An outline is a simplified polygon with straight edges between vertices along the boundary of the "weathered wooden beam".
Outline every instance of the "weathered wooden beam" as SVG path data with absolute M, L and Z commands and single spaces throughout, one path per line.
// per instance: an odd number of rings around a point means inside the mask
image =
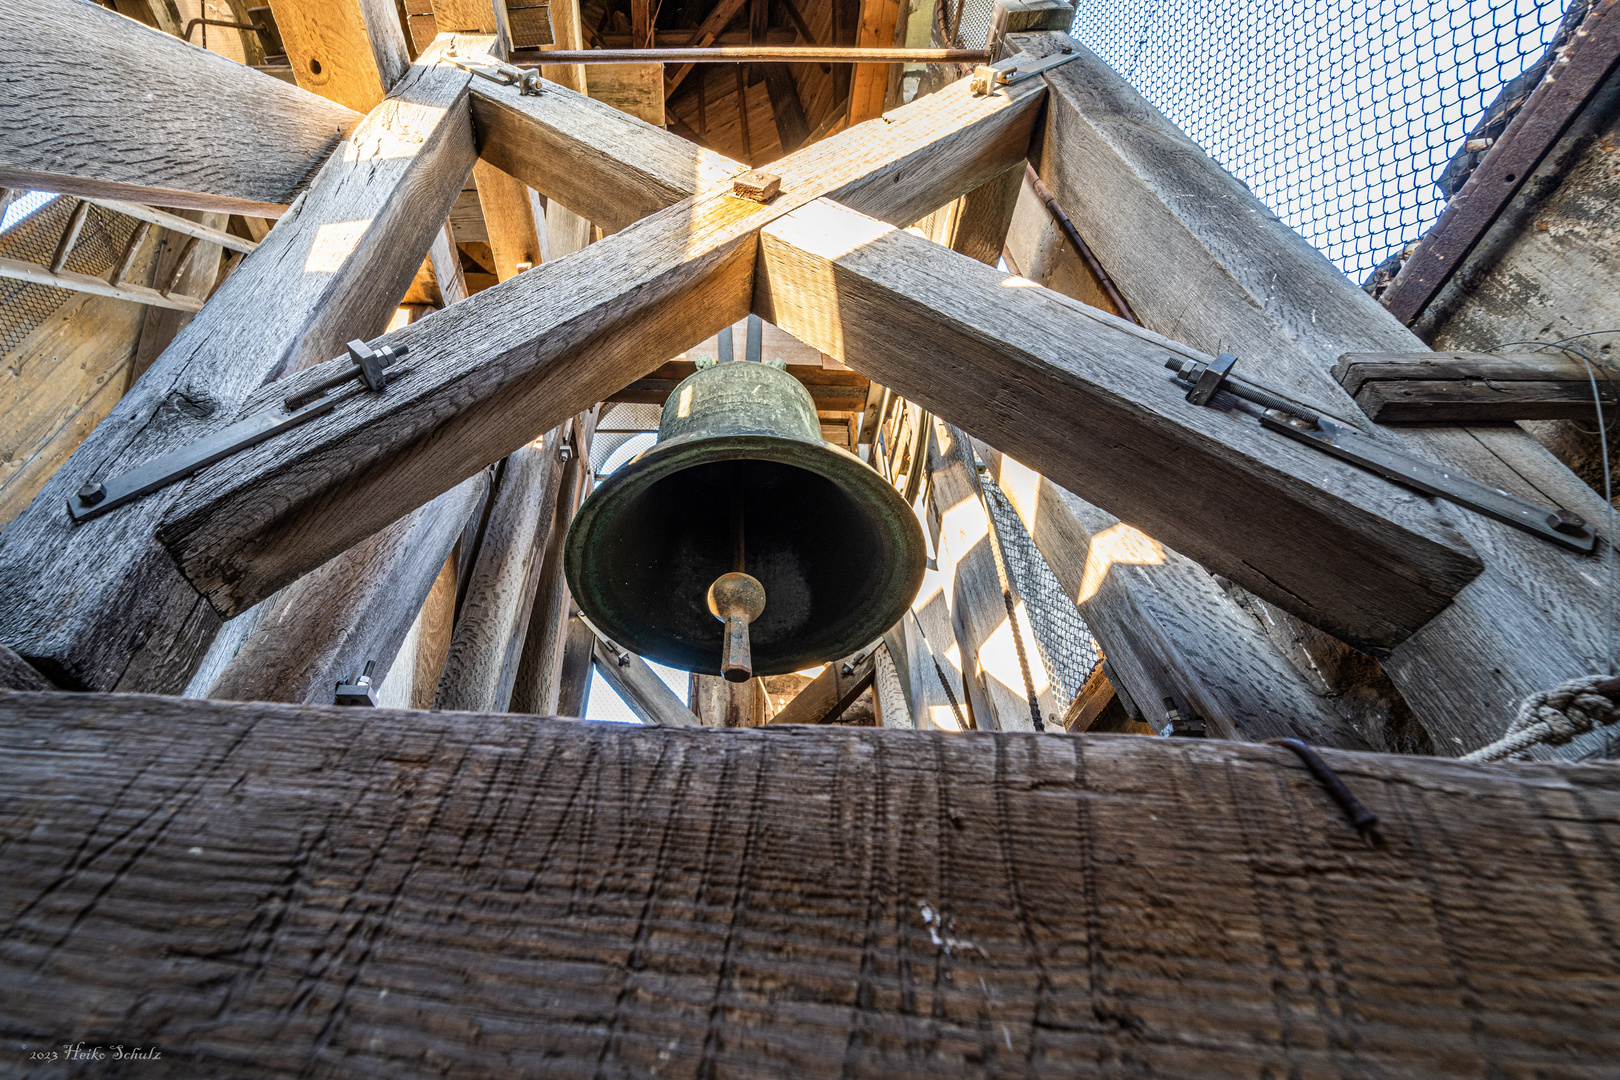
M 1240 369 L 1325 412 L 1354 417 L 1354 405 L 1328 372 L 1346 351 L 1415 352 L 1424 348 L 1418 340 L 1189 140 L 1114 73 L 1076 42 L 1058 35 L 1020 35 L 1018 46 L 1035 51 L 1075 48 L 1079 58 L 1043 76 L 1053 91 L 1044 139 L 1043 177 L 1146 326 L 1200 349 L 1217 349 L 1238 355 Z M 1475 749 L 1501 734 L 1522 698 L 1583 673 L 1607 668 L 1607 621 L 1602 579 L 1589 560 L 1469 511 L 1446 507 L 1441 511 L 1486 559 L 1487 568 L 1440 617 L 1381 662 L 1441 753 Z M 1405 449 L 1515 494 L 1572 510 L 1604 533 L 1606 513 L 1601 499 L 1518 428 L 1508 425 L 1383 432 Z M 1082 493 L 1083 489 L 1052 472 L 1053 479 Z M 1155 538 L 1179 547 L 1169 536 L 1148 528 Z
M 171 295 L 154 288 L 127 282 L 112 285 L 107 279 L 63 269 L 55 271 L 41 264 L 0 257 L 0 278 L 45 285 L 70 291 L 106 297 L 132 303 L 186 311 L 201 310 L 204 298 L 182 295 Z
M 793 153 L 809 140 L 810 128 L 791 68 L 785 63 L 767 63 L 761 65 L 780 144 L 784 153 Z
M 377 105 L 409 67 L 410 57 L 401 22 L 393 4 L 384 0 L 268 0 L 297 86 L 364 114 Z M 440 26 L 441 31 L 461 28 Z
M 37 691 L 52 691 L 57 688 L 35 669 L 9 648 L 0 644 L 0 688 L 8 690 Z
M 935 542 L 936 558 L 968 696 L 977 727 L 982 730 L 1036 731 L 1029 694 L 1032 685 L 1044 729 L 1058 731 L 1062 708 L 1053 695 L 1050 676 L 1034 641 L 1028 614 L 1011 578 L 1003 581 L 992 532 L 995 526 L 982 499 L 971 442 L 961 430 L 934 418 L 925 445 L 928 485 L 927 523 Z M 1009 612 L 1009 595 L 1014 615 L 1021 615 L 1016 624 Z
M 1251 416 L 1188 405 L 1184 390 L 1165 376 L 1165 360 L 1202 354 L 823 199 L 768 226 L 762 231 L 759 315 L 1083 493 L 1087 498 L 1305 620 L 1352 640 L 1389 648 L 1429 622 L 1479 570 L 1479 560 L 1428 503 L 1382 478 L 1260 429 Z
M 95 5 L 71 0 L 5 0 L 0 6 L 0 61 L 12 90 L 0 99 L 0 186 L 272 217 L 280 215 L 302 185 L 361 118 L 359 114 Z M 86 57 L 94 57 L 95 78 L 85 78 Z
M 477 711 L 506 711 L 512 695 L 563 478 L 564 466 L 560 456 L 559 428 L 507 457 L 461 602 L 448 657 L 435 700 L 435 708 Z
M 858 654 L 828 663 L 819 674 L 766 723 L 771 724 L 836 724 L 844 712 L 859 696 L 873 685 L 876 667 L 875 649 L 862 655 Z M 851 666 L 847 674 L 844 669 L 846 662 Z
M 546 261 L 547 239 L 543 232 L 545 215 L 535 192 L 522 182 L 481 159 L 474 168 L 474 175 L 498 280 L 506 280 L 520 272 L 520 268 L 537 266 Z
M 593 663 L 595 668 L 644 724 L 665 727 L 699 727 L 697 718 L 640 656 L 633 653 L 612 650 L 598 637 L 593 647 Z
M 86 201 L 135 219 L 159 226 L 166 230 L 188 236 L 193 236 L 223 248 L 249 254 L 258 245 L 253 241 L 191 219 L 143 205 L 110 199 L 91 198 Z
M 598 63 L 585 66 L 587 92 L 589 96 L 662 130 L 666 122 L 663 71 L 661 63 L 636 63 L 604 64 Z
M 1005 171 L 1023 155 L 1041 92 L 1027 93 L 1025 83 L 990 97 L 973 97 L 962 83 L 929 95 L 868 128 L 853 129 L 777 163 L 784 191 L 768 205 L 735 198 L 725 189 L 705 192 L 585 249 L 490 288 L 387 338 L 410 348 L 410 374 L 392 382 L 387 393 L 351 398 L 328 415 L 235 456 L 193 478 L 162 529 L 164 541 L 195 585 L 221 613 L 234 614 L 470 474 L 608 395 L 665 360 L 671 349 L 695 344 L 746 315 L 752 294 L 757 230 L 821 193 L 903 223 Z M 250 399 L 243 408 L 251 412 L 322 376 L 313 371 Z
M 1593 420 L 1600 402 L 1611 419 L 1616 392 L 1602 371 L 1555 350 L 1541 353 L 1511 354 L 1473 353 L 1350 353 L 1340 358 L 1332 373 L 1371 420 L 1380 423 L 1481 423 L 1555 419 Z
M 114 475 L 230 423 L 245 400 L 265 382 L 337 354 L 349 338 L 373 336 L 384 327 L 476 158 L 466 119 L 466 72 L 434 64 L 435 49 L 424 58 L 331 158 L 311 186 L 295 222 L 281 223 L 227 281 L 208 308 L 192 322 L 0 538 L 0 590 L 13 599 L 0 609 L 0 639 L 65 686 L 179 689 L 185 686 L 219 619 L 173 569 L 172 560 L 151 542 L 156 523 L 181 492 L 177 485 L 82 526 L 72 526 L 63 506 L 88 480 Z M 312 569 L 425 502 L 419 499 L 330 550 L 305 569 Z
M 1256 622 L 1200 565 L 981 442 L 977 449 L 1067 595 L 1074 600 L 1114 672 L 1133 699 L 1162 720 L 1164 699 L 1176 701 L 1183 712 L 1203 717 L 1217 737 L 1257 741 L 1280 737 L 1299 737 L 1314 745 L 1367 750 L 1374 744 L 1299 677 Z
M 378 663 L 372 683 L 380 686 L 392 667 L 447 558 L 484 489 L 483 477 L 473 477 L 371 536 L 265 600 L 254 627 L 215 682 L 201 694 L 215 699 L 330 703 L 335 685 L 358 674 L 369 660 Z
M 680 731 L 524 717 L 205 702 L 134 696 L 7 694 L 0 698 L 0 824 L 9 838 L 0 901 L 10 931 L 0 947 L 0 982 L 14 1054 L 72 1043 L 156 1047 L 158 1074 L 280 1076 L 327 1071 L 363 1079 L 424 1073 L 624 1074 L 983 1077 L 988 1069 L 1051 1077 L 1087 1075 L 1101 1059 L 1164 1076 L 1349 1075 L 1603 1075 L 1620 1055 L 1620 967 L 1610 927 L 1620 891 L 1613 864 L 1620 775 L 1614 767 L 1463 763 L 1324 750 L 1321 755 L 1381 821 L 1369 846 L 1303 765 L 1284 748 L 1214 741 L 778 727 L 741 731 Z M 918 1053 L 919 1016 L 927 1017 L 927 1055 Z
M 847 112 L 850 127 L 882 116 L 890 65 L 881 63 L 856 64 L 852 74 Z M 859 24 L 856 42 L 858 47 L 881 48 L 896 44 L 897 29 L 901 19 L 899 0 L 861 0 Z
M 556 86 L 537 96 L 520 96 L 514 88 L 473 85 L 473 112 L 482 159 L 612 233 L 703 190 L 722 185 L 747 167 L 619 111 L 611 105 Z
M 571 717 L 583 717 L 587 709 L 593 664 L 592 659 L 596 639 L 589 627 L 577 614 L 568 618 L 565 628 L 556 715 Z

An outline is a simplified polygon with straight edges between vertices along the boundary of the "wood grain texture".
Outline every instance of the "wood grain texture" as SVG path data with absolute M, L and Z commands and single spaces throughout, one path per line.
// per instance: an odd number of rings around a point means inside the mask
M 269 598 L 252 633 L 204 696 L 215 699 L 330 703 L 335 684 L 357 674 L 369 660 L 378 662 L 372 683 L 382 685 L 446 560 L 483 491 L 483 477 L 472 478 L 353 547 Z M 414 669 L 415 655 L 406 658 Z
M 765 228 L 761 238 L 760 315 L 1011 454 L 1300 618 L 1353 641 L 1390 648 L 1432 619 L 1479 570 L 1479 559 L 1427 501 L 1373 474 L 1260 430 L 1253 416 L 1191 405 L 1165 370 L 1165 361 L 1196 355 L 1180 344 L 823 200 Z
M 645 725 L 669 727 L 698 726 L 698 719 L 641 657 L 633 653 L 612 651 L 598 638 L 593 646 L 592 660 L 595 669 Z
M 409 707 L 413 709 L 431 709 L 448 655 L 453 631 L 457 589 L 457 565 L 453 551 L 436 578 L 419 613 L 414 627 L 417 637 L 411 696 Z
M 294 222 L 281 222 L 50 481 L 33 504 L 0 535 L 0 592 L 18 598 L 0 609 L 0 639 L 66 687 L 183 688 L 219 621 L 151 539 L 156 523 L 183 489 L 175 485 L 78 528 L 70 524 L 63 503 L 90 478 L 116 474 L 232 422 L 247 396 L 271 379 L 340 354 L 346 339 L 371 337 L 383 329 L 475 160 L 465 103 L 466 72 L 433 66 L 430 53 L 334 154 L 313 184 Z M 423 499 L 374 523 L 305 568 L 310 570 L 427 501 Z
M 188 246 L 185 237 L 166 229 L 160 233 L 159 250 L 152 280 L 160 285 L 173 281 L 175 294 L 202 299 L 210 297 L 221 275 L 221 246 L 210 242 Z M 126 385 L 132 385 L 172 343 L 181 330 L 193 320 L 196 312 L 153 306 L 146 309 L 139 342 Z M 229 214 L 182 209 L 176 214 L 196 219 L 198 224 L 211 229 L 223 229 L 229 224 Z
M 514 89 L 488 83 L 472 87 L 473 112 L 482 159 L 613 233 L 646 216 L 727 181 L 747 166 L 682 139 L 599 100 L 553 85 L 537 96 L 522 96 Z
M 592 64 L 587 66 L 586 91 L 591 98 L 602 102 L 660 129 L 665 125 L 665 105 L 663 67 L 661 63 L 636 64 Z
M 566 717 L 583 717 L 587 709 L 593 664 L 592 655 L 594 651 L 595 635 L 580 617 L 573 615 L 566 622 L 559 681 L 557 714 Z
M 120 399 L 142 330 L 145 309 L 126 302 L 88 295 L 74 298 L 53 313 L 13 349 L 0 356 L 0 490 L 0 526 L 17 516 Z M 151 273 L 153 240 L 148 239 L 145 272 Z
M 590 436 L 594 430 L 595 413 L 588 412 L 575 419 L 571 445 L 573 460 L 565 468 L 546 539 L 537 587 L 509 707 L 514 711 L 544 714 L 581 715 L 589 688 L 590 645 L 584 648 L 584 688 L 578 691 L 580 713 L 562 709 L 563 684 L 568 671 L 581 669 L 566 667 L 565 648 L 574 607 L 564 571 L 564 550 L 567 532 L 579 505 L 589 491 L 592 474 L 589 459 Z
M 138 696 L 5 694 L 0 705 L 0 829 L 7 839 L 0 968 L 8 1059 L 70 1041 L 159 1047 L 141 1077 L 395 1077 L 409 1075 L 944 1077 L 1095 1075 L 1113 1066 L 1151 1076 L 1604 1076 L 1620 1056 L 1620 969 L 1613 916 L 1620 907 L 1620 770 L 1612 765 L 1493 765 L 1322 751 L 1381 822 L 1376 847 L 1361 841 L 1300 762 L 1282 748 L 1199 740 L 793 728 L 683 731 L 509 716 L 190 702 Z
M 546 259 L 542 233 L 545 217 L 535 192 L 520 181 L 481 159 L 474 168 L 482 217 L 495 262 L 496 277 L 505 281 L 519 272 L 519 264 L 527 263 L 531 267 L 541 265 Z
M 410 55 L 398 14 L 387 0 L 270 0 L 271 9 L 297 86 L 363 114 L 377 106 L 410 65 Z M 471 29 L 449 26 L 444 30 Z
M 467 582 L 434 708 L 479 711 L 506 711 L 512 695 L 563 481 L 564 466 L 559 456 L 559 429 L 508 456 Z
M 1602 399 L 1606 417 L 1613 421 L 1615 390 L 1596 367 L 1591 368 L 1574 356 L 1550 351 L 1515 355 L 1495 353 L 1348 354 L 1340 358 L 1332 373 L 1371 420 L 1378 423 L 1485 423 L 1524 420 L 1592 420 Z
M 873 685 L 876 671 L 875 650 L 863 657 L 857 654 L 827 663 L 821 672 L 788 701 L 780 710 L 763 722 L 770 724 L 833 724 L 838 722 L 845 711 L 859 696 Z M 846 674 L 843 669 L 846 662 L 851 664 L 851 671 Z
M 1374 746 L 1297 674 L 1255 621 L 1201 566 L 1058 486 L 1016 460 L 980 443 L 979 452 L 1067 595 L 1074 599 L 1112 668 L 1134 701 L 1156 708 L 1168 697 L 1205 719 L 1218 738 L 1259 741 L 1279 737 L 1298 737 L 1312 744 L 1362 750 Z
M 1013 40 L 1030 51 L 1073 47 L 1081 56 L 1043 77 L 1052 89 L 1041 174 L 1140 317 L 1151 329 L 1201 349 L 1217 348 L 1240 356 L 1239 369 L 1333 414 L 1355 419 L 1354 406 L 1328 372 L 1339 356 L 1352 351 L 1415 352 L 1422 344 L 1112 72 L 1083 47 L 1060 35 L 1020 35 Z M 1466 752 L 1500 735 L 1523 697 L 1607 665 L 1604 577 L 1595 559 L 1583 558 L 1482 516 L 1447 506 L 1440 508 L 1488 565 L 1447 611 L 1381 661 L 1441 753 Z M 1410 452 L 1448 465 L 1511 493 L 1571 509 L 1603 531 L 1604 506 L 1589 488 L 1522 432 L 1506 427 L 1384 432 Z M 1596 744 L 1587 741 L 1564 751 L 1583 754 Z
M 677 204 L 583 250 L 511 279 L 387 336 L 387 342 L 409 345 L 411 374 L 398 378 L 385 394 L 354 397 L 328 415 L 197 474 L 162 529 L 164 540 L 200 592 L 221 612 L 235 614 L 453 484 L 645 374 L 676 350 L 696 344 L 747 314 L 752 301 L 757 230 L 823 193 L 906 222 L 999 174 L 1023 156 L 1040 94 L 1014 92 L 974 99 L 963 85 L 949 87 L 864 128 L 818 143 L 778 164 L 784 192 L 768 206 L 737 199 L 721 188 Z M 242 408 L 250 412 L 323 375 L 325 368 L 254 396 Z
M 7 0 L 0 4 L 0 68 L 6 91 L 0 95 L 0 186 L 277 217 L 361 115 L 97 6 L 75 0 Z M 95 78 L 85 78 L 85 57 L 94 56 Z
M 52 691 L 57 688 L 35 669 L 10 649 L 0 645 L 0 688 L 11 690 L 38 691 Z

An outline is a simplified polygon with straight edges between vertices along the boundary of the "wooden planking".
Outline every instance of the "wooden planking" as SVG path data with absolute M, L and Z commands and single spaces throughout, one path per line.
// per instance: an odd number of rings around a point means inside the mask
M 1038 99 L 1020 85 L 1012 93 L 974 99 L 962 84 L 937 92 L 875 123 L 814 145 L 780 165 L 785 192 L 765 206 L 713 191 L 667 209 L 577 253 L 528 272 L 388 336 L 410 347 L 412 375 L 396 381 L 385 395 L 358 397 L 333 413 L 244 452 L 189 482 L 162 534 L 198 588 L 220 612 L 236 613 L 433 495 L 534 437 L 537 425 L 555 425 L 650 370 L 675 348 L 701 340 L 746 314 L 752 292 L 756 230 L 823 192 L 875 213 L 908 221 L 999 174 L 1023 156 Z M 289 392 L 290 386 L 267 390 L 243 407 L 252 410 Z
M 1522 420 L 1594 420 L 1600 398 L 1605 404 L 1605 415 L 1612 420 L 1615 391 L 1601 371 L 1570 355 L 1552 351 L 1522 354 L 1478 353 L 1352 353 L 1341 357 L 1332 372 L 1371 420 L 1380 423 L 1483 423 Z
M 684 47 L 708 47 L 714 41 L 742 8 L 745 0 L 717 0 L 703 21 L 687 41 Z M 673 93 L 697 65 L 685 64 L 677 67 L 668 79 L 665 91 L 666 100 Z
M 722 185 L 746 167 L 628 115 L 609 104 L 557 86 L 538 96 L 519 96 L 515 89 L 473 85 L 473 112 L 482 159 L 613 233 L 648 215 L 709 188 Z
M 330 703 L 335 685 L 357 674 L 369 660 L 378 662 L 373 685 L 381 685 L 388 676 L 453 547 L 484 491 L 484 479 L 473 477 L 345 551 L 267 600 L 251 633 L 204 696 L 217 699 Z M 414 673 L 416 658 L 414 651 L 403 659 Z
M 1015 634 L 1020 636 L 1037 705 L 1048 730 L 1058 731 L 1062 712 L 1035 640 L 1026 609 L 1013 581 L 1007 583 L 1016 613 L 1022 614 L 1015 626 L 1009 615 L 990 531 L 995 527 L 981 496 L 972 445 L 961 430 L 934 418 L 931 422 L 927 445 L 927 522 L 937 551 L 935 555 L 975 722 L 981 730 L 1036 731 Z
M 1211 741 L 795 728 L 684 731 L 522 717 L 198 702 L 135 696 L 7 694 L 0 698 L 0 827 L 10 839 L 0 889 L 0 978 L 13 1054 L 73 1042 L 158 1048 L 139 1075 L 396 1077 L 416 1074 L 629 1075 L 981 1077 L 990 1072 L 1069 1078 L 1114 1061 L 1158 1077 L 1601 1075 L 1620 1057 L 1620 974 L 1612 918 L 1620 903 L 1620 771 L 1611 765 L 1492 765 L 1326 751 L 1322 755 L 1381 820 L 1375 846 L 1361 841 L 1301 762 L 1282 748 Z
M 5 0 L 0 3 L 0 60 L 12 85 L 28 85 L 29 93 L 0 97 L 0 186 L 60 192 L 163 206 L 208 209 L 273 217 L 281 214 L 300 187 L 359 120 L 361 115 L 94 5 L 74 0 Z M 207 133 L 207 153 L 191 152 L 200 132 Z M 84 78 L 85 56 L 94 56 L 95 78 Z
M 447 660 L 433 707 L 479 711 L 506 711 L 512 695 L 563 480 L 564 466 L 560 456 L 560 429 L 555 429 L 508 456 L 467 582 Z
M 1034 52 L 1073 47 L 1080 57 L 1043 77 L 1054 93 L 1047 117 L 1042 175 L 1139 316 L 1150 328 L 1199 348 L 1217 348 L 1240 356 L 1238 368 L 1328 412 L 1354 417 L 1353 405 L 1327 372 L 1345 351 L 1418 352 L 1422 343 L 1267 209 L 1084 47 L 1058 35 L 1020 35 L 1015 41 Z M 1381 661 L 1441 753 L 1465 752 L 1492 740 L 1505 728 L 1523 697 L 1606 665 L 1607 625 L 1603 576 L 1593 562 L 1476 514 L 1446 506 L 1444 513 L 1487 561 L 1487 569 L 1438 620 Z M 1523 433 L 1509 426 L 1385 432 L 1415 454 L 1441 461 L 1495 487 L 1570 509 L 1605 530 L 1602 500 Z
M 141 333 L 145 311 L 138 306 L 94 296 L 81 296 L 60 307 L 24 340 L 0 358 L 0 415 L 5 418 L 0 437 L 0 526 L 16 517 L 119 400 Z
M 368 112 L 380 102 L 410 66 L 410 55 L 399 16 L 390 0 L 268 0 L 297 86 L 363 114 Z
M 1298 737 L 1314 745 L 1369 750 L 1369 739 L 1338 714 L 1293 671 L 1256 622 L 1202 567 L 1057 485 L 1015 460 L 981 443 L 976 446 L 1067 595 L 1074 600 L 1115 673 L 1133 700 L 1161 715 L 1166 697 L 1206 720 L 1217 737 L 1258 741 L 1279 737 Z
M 639 64 L 593 64 L 586 66 L 586 85 L 589 96 L 658 128 L 665 125 L 665 106 L 663 65 L 658 63 Z
M 847 708 L 863 693 L 873 686 L 876 670 L 875 649 L 863 656 L 858 654 L 828 663 L 814 679 L 789 700 L 781 710 L 764 722 L 771 724 L 832 724 L 838 722 Z M 847 673 L 843 670 L 847 662 L 852 669 Z
M 882 116 L 890 64 L 857 64 L 853 68 L 848 106 L 848 122 L 851 126 Z M 898 0 L 861 0 L 858 34 L 855 44 L 863 48 L 893 47 L 902 17 Z
M 1299 617 L 1354 641 L 1390 647 L 1430 621 L 1479 570 L 1479 560 L 1428 502 L 1373 474 L 1260 430 L 1252 416 L 1187 405 L 1183 389 L 1166 376 L 1164 361 L 1202 354 L 823 199 L 770 225 L 761 233 L 760 315 L 1071 487 L 1083 496 Z
M 593 646 L 593 666 L 643 723 L 650 726 L 673 727 L 699 726 L 697 718 L 640 656 L 633 653 L 613 651 L 598 637 Z
M 182 489 L 176 485 L 80 527 L 70 525 L 62 504 L 90 478 L 115 474 L 217 429 L 232 420 L 246 397 L 268 380 L 342 353 L 342 342 L 382 330 L 475 159 L 469 124 L 446 119 L 464 117 L 466 72 L 432 65 L 431 53 L 360 126 L 317 177 L 294 222 L 281 222 L 43 490 L 35 502 L 0 535 L 0 591 L 23 598 L 0 609 L 0 639 L 66 686 L 180 689 L 185 685 L 219 619 L 173 571 L 172 561 L 150 540 L 156 522 Z M 311 569 L 428 500 L 423 498 L 328 552 Z

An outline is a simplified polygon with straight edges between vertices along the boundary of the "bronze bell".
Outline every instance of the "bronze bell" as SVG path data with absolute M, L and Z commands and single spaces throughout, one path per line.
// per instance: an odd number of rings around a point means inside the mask
M 743 681 L 754 675 L 781 674 L 840 658 L 868 644 L 902 617 L 921 585 L 926 557 L 920 526 L 901 496 L 861 459 L 823 441 L 814 404 L 803 384 L 773 364 L 739 361 L 702 368 L 679 384 L 665 402 L 656 443 L 603 481 L 579 509 L 566 540 L 565 569 L 576 604 L 604 635 L 644 656 L 681 669 Z

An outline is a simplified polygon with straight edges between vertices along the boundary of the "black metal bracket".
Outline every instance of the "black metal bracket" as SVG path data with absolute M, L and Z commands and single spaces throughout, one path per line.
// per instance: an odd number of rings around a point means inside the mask
M 376 351 L 357 339 L 346 346 L 353 367 L 286 398 L 280 406 L 247 417 L 183 447 L 150 460 L 118 476 L 105 480 L 89 479 L 67 503 L 68 513 L 75 525 L 93 519 L 149 493 L 186 478 L 212 464 L 331 411 L 339 399 L 327 392 L 357 379 L 366 391 L 381 392 L 388 383 L 387 369 L 409 352 L 406 346 L 388 346 Z
M 1596 535 L 1583 518 L 1567 510 L 1536 503 L 1389 446 L 1347 425 L 1231 375 L 1236 358 L 1224 353 L 1212 363 L 1175 359 L 1165 362 L 1180 382 L 1191 384 L 1186 400 L 1195 405 L 1211 405 L 1217 393 L 1224 391 L 1261 409 L 1257 419 L 1262 427 L 1379 474 L 1396 483 L 1422 493 L 1444 499 L 1576 552 L 1589 553 L 1595 548 Z

